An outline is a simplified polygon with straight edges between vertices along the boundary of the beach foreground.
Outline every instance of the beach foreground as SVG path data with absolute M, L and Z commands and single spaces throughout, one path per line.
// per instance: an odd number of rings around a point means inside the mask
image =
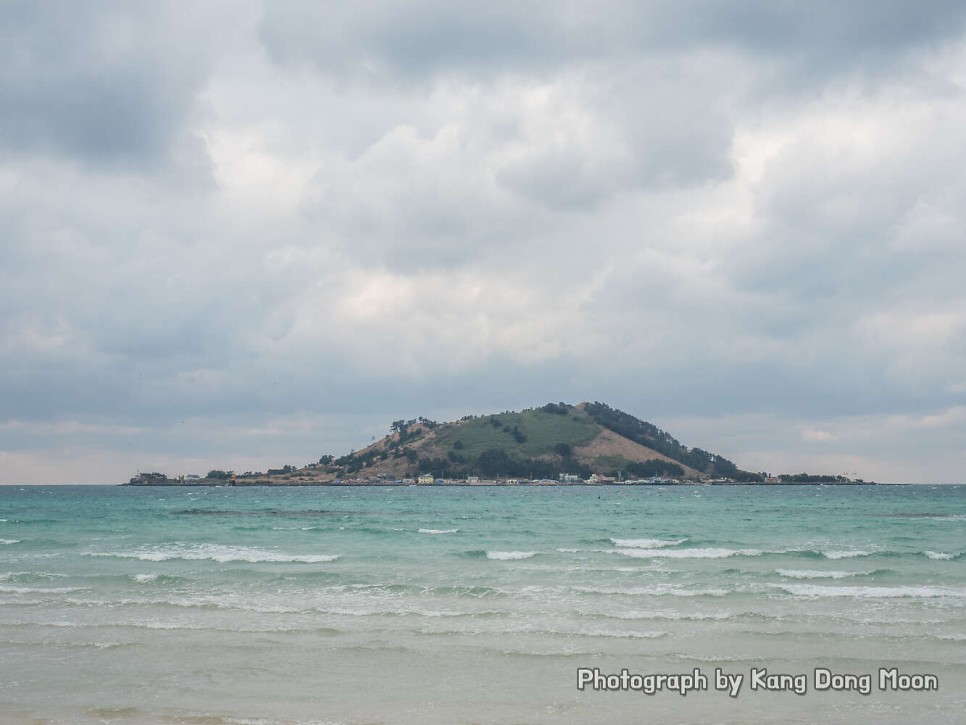
M 0 722 L 91 723 L 316 723 L 955 722 L 966 709 L 966 487 L 661 487 L 636 488 L 229 488 L 5 487 L 0 497 Z

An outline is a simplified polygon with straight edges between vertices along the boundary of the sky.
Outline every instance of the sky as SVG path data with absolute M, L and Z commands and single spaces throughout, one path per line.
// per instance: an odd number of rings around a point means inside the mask
M 140 470 L 180 474 L 299 465 L 364 447 L 399 418 L 453 419 L 562 401 L 602 401 L 660 426 L 684 443 L 722 454 L 749 471 L 841 474 L 889 482 L 963 482 L 966 471 L 966 4 L 956 1 L 600 1 L 451 3 L 435 0 L 329 2 L 9 2 L 0 3 L 0 483 L 121 483 Z

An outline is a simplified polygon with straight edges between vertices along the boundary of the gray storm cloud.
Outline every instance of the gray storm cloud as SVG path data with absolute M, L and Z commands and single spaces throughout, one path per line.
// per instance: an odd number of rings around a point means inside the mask
M 966 124 L 966 10 L 961 3 L 535 3 L 370 2 L 347 4 L 251 1 L 190 8 L 178 3 L 3 3 L 0 10 L 0 473 L 3 482 L 115 482 L 140 467 L 190 473 L 211 467 L 264 468 L 358 448 L 398 417 L 446 417 L 567 400 L 600 399 L 663 426 L 685 442 L 723 453 L 747 468 L 852 473 L 883 480 L 951 480 L 960 476 L 966 417 L 966 324 L 963 149 Z

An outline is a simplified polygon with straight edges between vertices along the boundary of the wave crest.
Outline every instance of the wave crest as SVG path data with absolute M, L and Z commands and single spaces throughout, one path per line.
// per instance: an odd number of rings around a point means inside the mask
M 777 569 L 776 573 L 783 577 L 799 579 L 813 579 L 826 578 L 837 579 L 869 575 L 873 572 L 863 571 L 858 572 L 840 571 L 798 570 Z
M 180 545 L 137 550 L 125 552 L 90 553 L 89 556 L 127 558 L 156 562 L 172 560 L 209 560 L 221 563 L 238 562 L 263 563 L 319 563 L 330 562 L 340 558 L 340 555 L 296 555 L 247 547 L 207 544 L 197 544 L 188 546 Z
M 616 546 L 620 548 L 630 548 L 653 549 L 679 545 L 689 540 L 687 536 L 683 538 L 674 540 L 666 539 L 623 539 L 611 538 L 610 541 Z
M 789 584 L 771 585 L 792 595 L 816 598 L 839 597 L 849 597 L 865 599 L 918 598 L 961 598 L 966 597 L 966 589 L 934 586 L 906 586 L 884 587 L 860 586 L 827 586 L 807 584 Z
M 486 558 L 493 560 L 518 560 L 527 559 L 535 556 L 536 552 L 530 551 L 486 551 Z
M 734 556 L 758 556 L 764 553 L 761 549 L 744 549 L 738 550 L 722 548 L 663 549 L 644 549 L 628 548 L 626 549 L 618 549 L 616 553 L 635 558 L 680 558 L 711 559 L 726 558 Z
M 951 560 L 956 558 L 960 555 L 950 553 L 930 551 L 925 551 L 924 553 L 928 558 L 936 560 Z

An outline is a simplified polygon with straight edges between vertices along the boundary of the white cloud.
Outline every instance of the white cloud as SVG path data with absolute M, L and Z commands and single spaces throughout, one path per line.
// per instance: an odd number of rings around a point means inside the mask
M 802 434 L 803 439 L 807 441 L 817 442 L 821 442 L 833 440 L 834 436 L 830 432 L 819 430 L 804 430 Z

